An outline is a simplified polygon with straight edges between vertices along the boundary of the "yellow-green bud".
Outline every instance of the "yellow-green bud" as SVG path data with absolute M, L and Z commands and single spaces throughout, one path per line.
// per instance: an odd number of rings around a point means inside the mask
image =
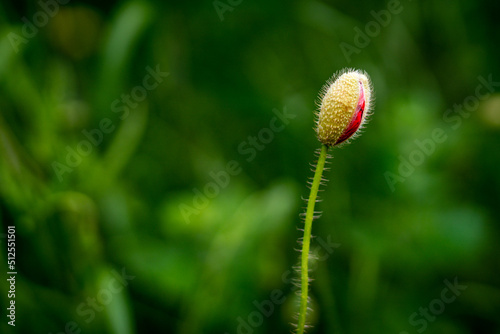
M 317 116 L 317 125 L 316 130 L 317 136 L 321 143 L 327 146 L 333 146 L 338 145 L 355 136 L 367 121 L 367 117 L 373 104 L 372 86 L 369 77 L 365 72 L 358 70 L 347 69 L 338 74 L 333 76 L 322 89 L 321 96 L 320 110 Z

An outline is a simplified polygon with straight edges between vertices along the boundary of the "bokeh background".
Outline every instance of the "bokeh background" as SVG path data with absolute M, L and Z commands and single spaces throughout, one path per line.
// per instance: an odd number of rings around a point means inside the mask
M 500 173 L 500 122 L 499 3 L 490 0 L 443 2 L 419 1 L 215 1 L 40 1 L 0 2 L 0 110 L 1 272 L 7 273 L 6 226 L 16 225 L 16 328 L 7 325 L 8 281 L 1 279 L 1 333 L 290 333 L 297 309 L 293 268 L 297 264 L 301 221 L 310 170 L 318 144 L 313 129 L 317 95 L 326 80 L 343 67 L 362 68 L 371 75 L 376 97 L 374 114 L 363 135 L 347 147 L 333 150 L 328 180 L 317 208 L 324 213 L 313 225 L 313 249 L 318 257 L 313 263 L 311 333 L 500 333 Z M 447 140 L 429 146 L 425 154 L 415 141 L 430 143 L 434 129 L 442 129 Z M 144 77 L 158 69 L 157 86 L 144 89 Z M 481 102 L 475 97 L 482 78 L 495 83 L 480 88 Z M 238 167 L 228 179 L 224 178 L 228 163 Z M 378 24 L 372 11 L 390 13 Z M 448 282 L 461 285 L 456 295 L 447 290 Z M 285 124 L 274 117 L 285 112 L 291 115 Z M 346 57 L 341 43 L 357 49 Z M 461 115 L 454 105 L 469 103 Z M 272 122 L 281 131 L 268 132 Z M 370 36 L 356 37 L 368 28 Z M 84 133 L 93 133 L 93 144 Z

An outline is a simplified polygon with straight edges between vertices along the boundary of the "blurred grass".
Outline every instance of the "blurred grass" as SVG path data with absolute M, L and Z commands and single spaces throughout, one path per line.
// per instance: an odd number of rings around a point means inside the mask
M 321 192 L 323 216 L 312 225 L 314 235 L 341 245 L 325 260 L 316 262 L 312 275 L 313 333 L 416 333 L 421 328 L 410 323 L 409 316 L 432 303 L 455 277 L 468 288 L 433 321 L 428 321 L 425 333 L 500 333 L 499 228 L 499 89 L 470 113 L 456 130 L 443 120 L 444 112 L 474 94 L 480 76 L 499 81 L 497 4 L 489 1 L 462 1 L 449 5 L 426 2 L 401 2 L 403 10 L 348 63 L 339 47 L 340 42 L 354 43 L 355 27 L 364 28 L 374 12 L 387 8 L 386 2 L 276 1 L 241 2 L 220 21 L 212 2 L 126 1 L 104 3 L 79 1 L 65 5 L 16 51 L 8 37 L 23 34 L 23 16 L 30 20 L 42 9 L 37 1 L 0 3 L 0 207 L 2 226 L 16 225 L 16 328 L 0 322 L 1 333 L 59 333 L 75 326 L 84 333 L 233 333 L 242 332 L 241 321 L 251 323 L 257 305 L 269 299 L 275 289 L 281 291 L 285 299 L 253 331 L 257 333 L 289 333 L 295 311 L 295 287 L 289 280 L 298 256 L 296 240 L 301 236 L 299 215 L 317 143 L 312 129 L 316 95 L 328 77 L 345 66 L 364 68 L 372 77 L 376 96 L 375 112 L 363 136 L 344 149 L 334 150 L 328 186 Z M 398 173 L 401 156 L 406 159 L 437 128 L 443 129 L 448 138 L 392 192 L 383 173 Z M 123 120 L 111 105 L 142 85 L 148 67 L 171 73 Z M 269 125 L 275 110 L 287 109 L 295 118 L 251 159 L 238 148 Z M 114 128 L 59 180 L 53 162 L 67 165 L 68 149 L 77 150 L 87 138 L 82 131 L 97 129 L 106 117 Z M 213 180 L 209 172 L 221 172 L 232 159 L 242 170 L 199 209 L 193 201 Z M 109 286 L 123 270 L 133 277 L 116 292 Z M 188 224 L 180 209 L 182 204 L 195 208 Z M 2 271 L 7 272 L 5 239 L 1 239 Z M 5 310 L 10 299 L 2 292 L 0 306 Z M 0 281 L 1 291 L 8 292 L 6 280 Z M 313 248 L 322 246 L 315 238 Z

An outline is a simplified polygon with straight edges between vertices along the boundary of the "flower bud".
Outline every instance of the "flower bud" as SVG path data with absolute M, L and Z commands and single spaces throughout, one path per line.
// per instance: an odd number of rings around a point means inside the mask
M 370 79 L 364 71 L 347 69 L 343 71 L 338 75 L 329 80 L 322 90 L 320 108 L 317 118 L 317 125 L 316 130 L 317 136 L 321 143 L 327 146 L 333 146 L 338 145 L 355 136 L 366 122 L 372 103 L 372 89 Z

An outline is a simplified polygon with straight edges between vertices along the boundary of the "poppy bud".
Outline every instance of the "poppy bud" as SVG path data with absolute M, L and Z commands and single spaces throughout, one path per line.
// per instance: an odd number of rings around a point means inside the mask
M 320 108 L 317 118 L 317 126 L 316 130 L 317 136 L 321 143 L 329 147 L 341 144 L 356 135 L 366 121 L 372 106 L 372 89 L 370 79 L 364 71 L 347 69 L 343 71 L 338 75 L 329 80 L 322 90 Z

